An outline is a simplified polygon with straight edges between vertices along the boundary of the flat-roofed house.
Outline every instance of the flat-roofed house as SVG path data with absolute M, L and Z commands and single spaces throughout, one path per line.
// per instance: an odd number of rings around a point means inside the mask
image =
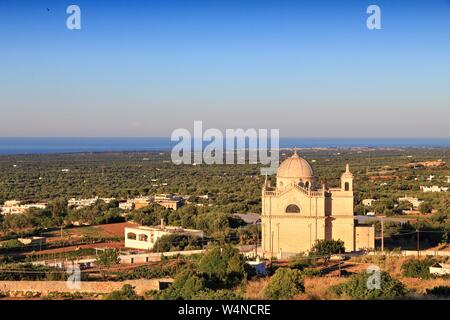
M 161 220 L 161 225 L 157 226 L 145 226 L 129 227 L 124 229 L 125 235 L 125 247 L 130 248 L 145 250 L 152 250 L 157 240 L 163 236 L 172 234 L 192 236 L 193 237 L 203 237 L 204 235 L 203 230 L 190 229 L 186 229 L 181 227 L 175 226 L 165 226 L 163 220 Z
M 438 263 L 435 264 L 429 267 L 430 274 L 442 276 L 446 275 L 450 275 L 450 264 Z

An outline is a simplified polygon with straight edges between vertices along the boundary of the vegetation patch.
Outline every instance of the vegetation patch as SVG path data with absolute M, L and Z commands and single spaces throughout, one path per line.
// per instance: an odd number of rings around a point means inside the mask
M 379 283 L 374 282 L 376 274 L 364 272 L 351 276 L 347 282 L 331 287 L 330 291 L 340 297 L 347 297 L 358 300 L 390 299 L 402 298 L 407 292 L 406 288 L 402 282 L 390 276 L 390 274 L 384 271 L 380 271 Z
M 301 271 L 294 269 L 283 268 L 279 268 L 271 278 L 269 283 L 265 289 L 264 294 L 265 298 L 270 299 L 278 300 L 283 299 L 290 299 L 301 293 L 303 293 L 305 290 L 302 273 Z

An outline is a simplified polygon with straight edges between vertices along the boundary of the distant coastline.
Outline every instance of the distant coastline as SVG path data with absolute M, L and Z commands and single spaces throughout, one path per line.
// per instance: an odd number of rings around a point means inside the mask
M 156 138 L 0 138 L 0 155 L 37 154 L 101 152 L 131 152 L 166 151 L 170 150 L 176 143 L 170 141 L 170 138 L 154 137 Z M 450 138 L 280 138 L 280 148 L 292 148 L 296 147 L 303 148 L 450 148 Z

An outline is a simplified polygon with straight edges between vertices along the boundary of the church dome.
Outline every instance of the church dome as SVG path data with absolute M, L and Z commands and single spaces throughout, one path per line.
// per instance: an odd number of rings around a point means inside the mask
M 277 171 L 277 177 L 282 178 L 308 179 L 306 180 L 313 179 L 313 171 L 311 166 L 306 160 L 302 158 L 295 152 L 292 156 L 281 163 Z

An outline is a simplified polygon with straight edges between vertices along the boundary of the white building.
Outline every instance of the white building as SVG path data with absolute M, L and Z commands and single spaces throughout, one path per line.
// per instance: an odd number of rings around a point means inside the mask
M 93 205 L 96 201 L 101 200 L 102 200 L 106 203 L 110 203 L 112 201 L 116 199 L 114 198 L 103 198 L 96 197 L 92 198 L 80 199 L 73 198 L 69 199 L 68 202 L 68 206 L 70 207 L 74 207 L 75 209 L 79 209 Z
M 441 276 L 450 274 L 450 264 L 438 263 L 437 263 L 429 267 L 430 274 Z
M 123 210 L 127 210 L 128 211 L 133 209 L 134 205 L 134 203 L 132 201 L 128 200 L 125 202 L 120 202 L 119 204 L 119 208 Z
M 8 200 L 4 202 L 4 206 L 7 207 L 19 206 L 20 205 L 20 201 L 16 200 Z
M 46 238 L 44 237 L 32 236 L 34 237 L 24 238 L 18 238 L 17 240 L 23 244 L 26 245 L 38 245 L 45 244 L 46 242 Z
M 196 237 L 203 237 L 204 235 L 202 230 L 189 229 L 185 229 L 181 227 L 175 226 L 165 226 L 162 219 L 160 226 L 140 226 L 129 228 L 125 228 L 124 232 L 125 234 L 125 247 L 130 248 L 145 250 L 152 250 L 157 240 L 163 236 L 173 234 L 184 235 Z
M 402 197 L 398 198 L 399 203 L 401 201 L 409 202 L 412 205 L 414 209 L 417 209 L 423 201 L 420 201 L 418 198 L 408 197 L 406 194 L 405 197 Z
M 6 215 L 18 214 L 22 214 L 27 210 L 31 208 L 44 209 L 47 207 L 47 203 L 40 203 L 24 204 L 20 204 L 20 201 L 14 200 L 7 200 L 9 201 L 5 201 L 4 205 L 0 206 L 0 210 L 1 214 Z
M 423 192 L 446 192 L 449 188 L 450 187 L 446 187 L 432 186 L 431 187 L 425 186 L 420 186 L 420 190 Z
M 375 199 L 363 199 L 362 202 L 363 205 L 366 206 L 372 206 L 374 202 L 378 201 Z

